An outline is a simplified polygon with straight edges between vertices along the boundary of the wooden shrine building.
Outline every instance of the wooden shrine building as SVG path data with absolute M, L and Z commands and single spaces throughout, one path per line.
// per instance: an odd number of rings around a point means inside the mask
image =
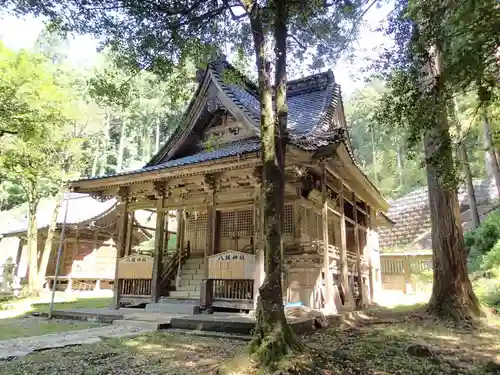
M 67 193 L 62 199 L 57 219 L 57 223 L 45 277 L 47 288 L 52 286 L 55 278 L 57 253 L 61 239 L 61 229 L 65 222 L 65 232 L 57 281 L 57 287 L 61 290 L 95 290 L 112 288 L 115 276 L 117 231 L 115 226 L 118 220 L 117 199 L 110 199 L 99 202 L 87 194 Z M 29 276 L 27 241 L 28 222 L 26 217 L 13 222 L 0 229 L 0 256 L 4 259 L 10 257 L 15 264 L 14 276 L 18 278 L 21 283 L 27 283 Z M 37 213 L 38 241 L 38 267 L 40 265 L 47 235 L 56 202 L 52 200 L 41 203 Z M 130 238 L 135 246 L 143 242 L 147 242 L 151 235 L 144 227 L 137 223 Z M 66 216 L 66 207 L 68 211 Z
M 191 299 L 203 307 L 254 309 L 259 286 L 264 280 L 261 215 L 261 166 L 259 128 L 260 107 L 256 86 L 234 69 L 224 58 L 209 64 L 199 79 L 199 86 L 185 113 L 181 124 L 157 155 L 141 170 L 73 182 L 74 191 L 88 193 L 100 198 L 116 197 L 120 200 L 119 251 L 115 287 L 115 305 L 140 302 L 163 303 L 180 299 Z M 377 226 L 385 223 L 381 214 L 388 209 L 388 204 L 354 162 L 343 111 L 340 88 L 330 71 L 288 82 L 289 127 L 290 140 L 286 152 L 286 187 L 284 225 L 284 303 L 299 302 L 314 308 L 333 310 L 343 304 L 366 304 L 375 298 L 380 284 Z M 156 209 L 155 256 L 150 257 L 134 254 L 129 245 L 134 211 L 140 209 Z M 177 249 L 166 249 L 166 233 L 169 229 L 164 219 L 164 212 L 177 210 Z

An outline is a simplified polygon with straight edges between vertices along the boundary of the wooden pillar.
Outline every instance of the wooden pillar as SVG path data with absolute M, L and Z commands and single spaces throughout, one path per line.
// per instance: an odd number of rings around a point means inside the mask
M 370 295 L 369 302 L 372 303 L 374 302 L 375 294 L 375 284 L 374 280 L 373 261 L 373 255 L 374 250 L 373 241 L 373 235 L 371 221 L 371 211 L 369 206 L 367 206 L 367 246 L 369 254 L 368 256 L 369 274 L 369 287 Z
M 405 255 L 403 259 L 404 282 L 404 293 L 405 295 L 410 294 L 414 291 L 412 289 L 411 278 L 410 260 L 408 256 L 409 255 Z
M 182 263 L 182 252 L 185 245 L 185 239 L 186 215 L 184 210 L 180 209 L 182 210 L 178 210 L 177 216 L 178 224 L 178 234 L 177 238 L 178 242 L 178 268 L 176 278 L 176 288 L 180 288 L 180 275 Z
M 125 253 L 126 237 L 128 218 L 128 203 L 127 198 L 124 198 L 118 209 L 119 210 L 118 225 L 118 237 L 116 249 L 117 249 L 116 260 L 115 274 L 114 287 L 114 300 L 113 304 L 115 309 L 119 309 L 120 299 L 120 283 L 118 270 L 119 260 L 123 257 Z
M 215 203 L 215 181 L 208 178 L 207 179 L 211 181 L 211 190 L 208 194 L 207 205 L 207 233 L 205 250 L 204 255 L 204 278 L 200 286 L 200 306 L 204 309 L 210 309 L 212 306 L 213 286 L 213 282 L 209 280 L 209 268 L 208 257 L 215 253 L 216 229 L 216 215 L 217 215 Z
M 15 267 L 14 276 L 19 276 L 19 268 L 22 255 L 23 245 L 23 239 L 21 238 L 19 238 L 19 240 L 17 252 L 15 262 Z
M 349 285 L 348 271 L 347 248 L 346 225 L 345 213 L 344 206 L 343 184 L 341 184 L 340 193 L 340 207 L 339 207 L 341 215 L 340 222 L 341 245 L 340 252 L 340 275 L 341 285 L 345 299 L 344 304 L 349 305 L 353 303 L 350 296 L 352 292 Z
M 363 307 L 366 303 L 366 299 L 364 293 L 364 288 L 362 272 L 361 257 L 361 253 L 359 237 L 359 232 L 357 216 L 357 211 L 356 196 L 354 191 L 352 196 L 353 202 L 353 213 L 355 225 L 354 226 L 354 235 L 356 255 L 356 271 L 358 275 L 358 284 L 360 299 L 359 303 L 359 307 Z
M 130 211 L 128 214 L 127 233 L 126 237 L 125 256 L 127 256 L 131 254 L 132 245 L 133 241 L 133 229 L 134 215 L 134 211 Z
M 155 232 L 154 257 L 151 290 L 151 302 L 156 303 L 159 299 L 161 295 L 161 278 L 163 259 L 164 226 L 165 213 L 164 208 L 164 198 L 157 199 L 156 223 Z
M 322 178 L 321 182 L 322 186 L 322 201 L 323 205 L 322 212 L 323 244 L 324 252 L 324 257 L 323 261 L 324 265 L 323 270 L 324 274 L 325 300 L 325 309 L 327 314 L 332 314 L 337 313 L 334 302 L 333 293 L 333 279 L 332 274 L 330 270 L 330 258 L 328 246 L 328 204 L 327 197 L 326 174 L 326 170 L 324 162 L 322 165 Z

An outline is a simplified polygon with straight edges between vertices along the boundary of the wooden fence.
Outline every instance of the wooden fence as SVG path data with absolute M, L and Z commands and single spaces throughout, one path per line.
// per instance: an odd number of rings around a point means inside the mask
M 402 252 L 394 253 L 382 253 L 380 257 L 382 278 L 382 285 L 385 290 L 399 290 L 407 294 L 414 292 L 419 289 L 424 287 L 431 280 L 427 280 L 428 272 L 432 270 L 432 251 L 429 250 L 425 251 Z

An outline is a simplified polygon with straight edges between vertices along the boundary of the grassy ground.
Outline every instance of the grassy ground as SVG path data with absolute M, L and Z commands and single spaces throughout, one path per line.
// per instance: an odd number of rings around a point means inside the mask
M 49 320 L 45 318 L 37 318 L 30 316 L 23 316 L 14 318 L 0 319 L 0 341 L 18 338 L 35 336 L 52 333 L 57 333 L 92 328 L 100 326 L 98 323 L 84 322 L 65 320 Z
M 9 301 L 0 303 L 0 340 L 6 340 L 15 338 L 35 336 L 44 334 L 71 331 L 95 327 L 99 324 L 87 322 L 80 322 L 64 320 L 50 320 L 43 318 L 36 318 L 30 315 L 35 312 L 48 312 L 50 303 L 40 303 L 40 299 L 20 299 L 22 300 Z M 72 309 L 108 307 L 111 302 L 111 298 L 69 297 L 67 301 L 55 303 L 53 309 Z
M 74 375 L 99 375 L 103 374 L 138 375 L 144 374 L 153 375 L 206 375 L 213 374 L 219 363 L 231 357 L 236 353 L 240 353 L 246 344 L 240 341 L 219 340 L 206 338 L 157 333 L 126 339 L 105 339 L 102 343 L 51 350 L 32 354 L 18 360 L 0 363 L 0 375 L 48 375 L 68 373 Z
M 307 374 L 322 375 L 354 374 L 363 375 L 435 375 L 439 374 L 488 375 L 500 374 L 500 321 L 492 319 L 479 325 L 474 329 L 448 327 L 431 319 L 420 312 L 410 311 L 406 308 L 394 310 L 374 309 L 355 319 L 301 338 L 309 348 L 322 354 L 314 371 Z M 0 374 L 18 375 L 67 373 L 91 375 L 106 374 L 113 375 L 146 374 L 207 375 L 214 374 L 221 363 L 226 363 L 226 374 L 240 375 L 255 374 L 255 370 L 249 368 L 246 352 L 246 342 L 175 335 L 166 333 L 156 333 L 133 338 L 106 340 L 102 343 L 45 351 L 0 364 Z M 282 374 L 304 374 L 301 372 L 290 372 Z M 244 367 L 240 371 L 235 367 Z

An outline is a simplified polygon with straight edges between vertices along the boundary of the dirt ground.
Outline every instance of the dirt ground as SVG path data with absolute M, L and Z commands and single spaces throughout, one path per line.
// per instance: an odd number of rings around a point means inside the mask
M 500 321 L 492 319 L 474 328 L 467 327 L 455 328 L 438 323 L 420 312 L 400 312 L 378 309 L 363 314 L 357 318 L 301 338 L 308 348 L 322 354 L 313 373 L 319 375 L 355 374 L 364 375 L 431 375 L 438 374 L 491 375 L 500 374 Z M 106 339 L 101 343 L 55 349 L 34 353 L 24 357 L 0 363 L 0 375 L 26 375 L 31 374 L 48 375 L 69 373 L 76 375 L 126 375 L 130 374 L 167 375 L 206 375 L 215 374 L 222 363 L 230 366 L 234 363 L 235 367 L 230 369 L 234 375 L 256 373 L 248 369 L 239 371 L 236 367 L 235 357 L 245 358 L 247 342 L 172 334 L 160 332 L 131 338 Z M 302 374 L 298 369 L 292 374 Z

